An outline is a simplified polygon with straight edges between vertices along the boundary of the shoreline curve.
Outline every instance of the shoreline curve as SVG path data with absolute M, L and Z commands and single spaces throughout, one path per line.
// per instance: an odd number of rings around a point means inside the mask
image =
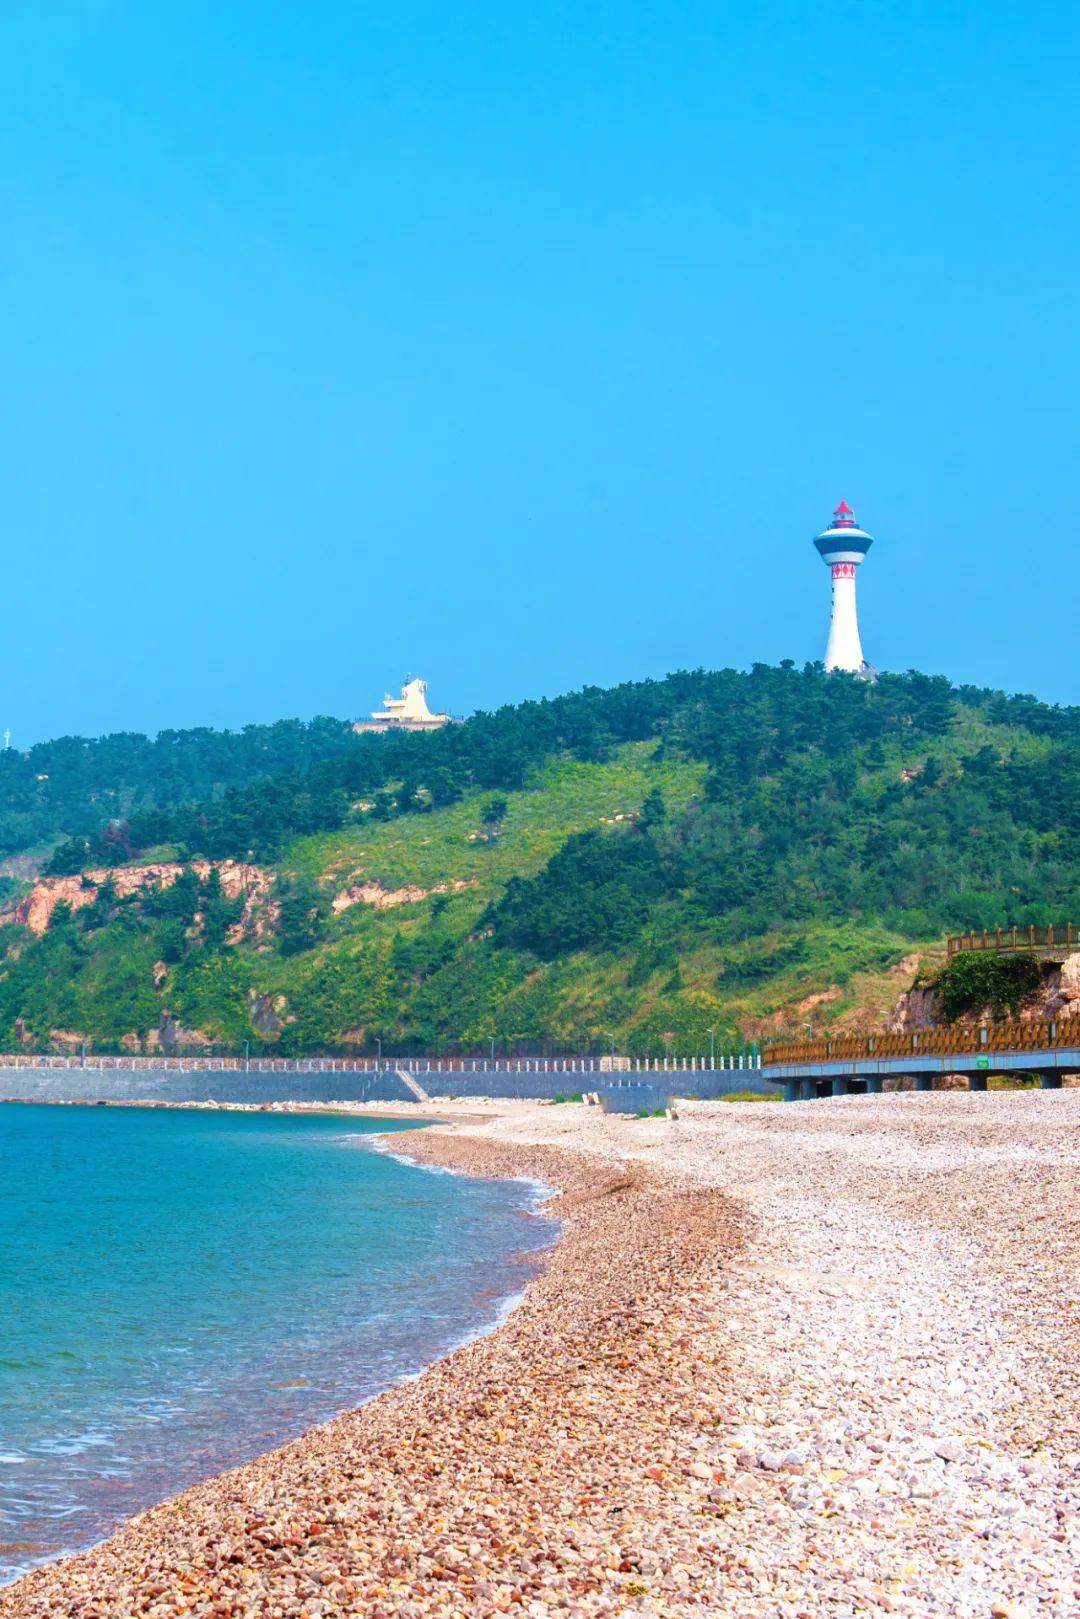
M 357 1611 L 372 1615 L 505 1611 L 545 1597 L 592 1603 L 611 1585 L 633 1587 L 644 1554 L 602 1514 L 594 1549 L 580 1526 L 565 1545 L 539 1549 L 548 1528 L 589 1516 L 590 1492 L 631 1493 L 635 1451 L 647 1428 L 667 1428 L 671 1412 L 656 1357 L 664 1361 L 669 1330 L 693 1280 L 713 1279 L 739 1237 L 734 1210 L 720 1192 L 677 1188 L 643 1169 L 622 1170 L 567 1148 L 497 1143 L 438 1127 L 393 1135 L 394 1149 L 419 1166 L 447 1168 L 471 1176 L 533 1180 L 555 1190 L 536 1212 L 559 1219 L 561 1236 L 532 1256 L 540 1267 L 505 1320 L 364 1404 L 237 1468 L 216 1475 L 136 1516 L 102 1544 L 43 1565 L 0 1590 L 0 1619 L 129 1619 L 133 1615 L 268 1615 L 277 1611 L 319 1619 Z M 649 1517 L 657 1480 L 641 1478 L 638 1503 L 619 1508 Z

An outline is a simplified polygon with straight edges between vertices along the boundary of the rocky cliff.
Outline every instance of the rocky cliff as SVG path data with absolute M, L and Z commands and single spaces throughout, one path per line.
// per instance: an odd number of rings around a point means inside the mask
M 249 924 L 254 907 L 268 896 L 274 878 L 264 868 L 229 860 L 219 862 L 195 861 L 188 866 L 173 862 L 91 869 L 82 875 L 41 879 L 13 905 L 0 913 L 0 925 L 21 924 L 35 934 L 45 933 L 57 904 L 65 903 L 74 911 L 94 903 L 102 886 L 110 879 L 120 900 L 147 888 L 172 886 L 186 870 L 193 870 L 204 881 L 212 869 L 217 869 L 223 891 L 229 899 L 245 897 L 245 911 L 241 928 Z
M 1080 1013 L 1080 951 L 1069 955 L 1059 964 L 1051 962 L 1042 963 L 1041 985 L 1018 1010 L 1017 1015 L 1022 1019 L 1038 1020 Z M 933 980 L 923 983 L 916 979 L 916 983 L 899 997 L 888 1025 L 892 1033 L 929 1028 L 944 1021 Z M 958 1021 L 966 1024 L 992 1021 L 991 1007 L 986 1006 Z

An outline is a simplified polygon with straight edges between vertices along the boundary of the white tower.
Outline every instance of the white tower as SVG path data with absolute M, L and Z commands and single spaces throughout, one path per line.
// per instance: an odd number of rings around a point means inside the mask
M 840 669 L 870 680 L 875 679 L 875 672 L 864 656 L 858 626 L 856 602 L 856 571 L 873 542 L 873 536 L 856 526 L 853 511 L 843 500 L 835 511 L 830 525 L 813 541 L 825 563 L 830 566 L 832 583 L 830 628 L 824 662 L 827 671 Z

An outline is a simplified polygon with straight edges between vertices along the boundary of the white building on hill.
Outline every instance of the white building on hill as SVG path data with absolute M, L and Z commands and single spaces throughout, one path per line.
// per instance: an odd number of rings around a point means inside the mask
M 384 706 L 381 710 L 373 711 L 368 719 L 355 721 L 353 728 L 354 732 L 365 733 L 392 730 L 425 731 L 438 729 L 452 722 L 452 716 L 447 713 L 434 713 L 429 709 L 426 698 L 427 682 L 420 678 L 411 678 L 402 686 L 400 698 L 387 694 L 384 698 Z

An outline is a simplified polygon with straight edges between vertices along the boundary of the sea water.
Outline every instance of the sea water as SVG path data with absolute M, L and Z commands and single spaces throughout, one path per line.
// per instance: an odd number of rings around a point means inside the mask
M 0 1105 L 0 1581 L 58 1553 L 98 1541 L 124 1517 L 209 1474 L 234 1465 L 369 1397 L 490 1324 L 532 1269 L 528 1256 L 550 1239 L 551 1226 L 535 1217 L 536 1191 L 520 1183 L 483 1181 L 426 1171 L 376 1147 L 376 1134 L 408 1126 L 342 1116 Z

